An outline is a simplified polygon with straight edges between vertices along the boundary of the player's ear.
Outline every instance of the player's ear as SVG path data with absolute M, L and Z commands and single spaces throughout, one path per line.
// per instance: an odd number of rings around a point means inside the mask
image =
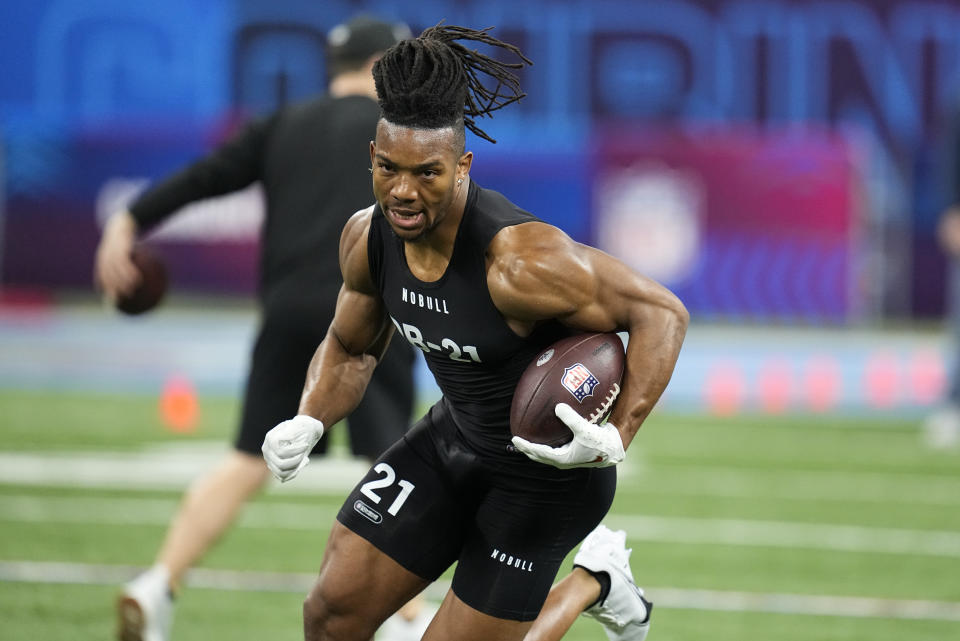
M 472 163 L 473 156 L 471 151 L 467 151 L 458 159 L 457 166 L 457 178 L 465 178 L 469 173 Z
M 370 141 L 369 149 L 371 164 L 372 168 L 373 164 L 376 152 L 376 144 L 375 140 Z

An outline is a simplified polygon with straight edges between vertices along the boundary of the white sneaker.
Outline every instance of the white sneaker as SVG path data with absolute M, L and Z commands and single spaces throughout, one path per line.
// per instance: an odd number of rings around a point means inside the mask
M 385 621 L 375 636 L 377 641 L 420 641 L 437 611 L 435 608 L 425 604 L 413 620 L 408 620 L 398 614 L 393 615 Z
M 593 572 L 606 572 L 610 578 L 611 588 L 606 598 L 589 608 L 583 613 L 601 622 L 610 641 L 643 641 L 649 632 L 652 604 L 644 599 L 643 590 L 635 584 L 629 563 L 630 549 L 625 549 L 626 531 L 613 531 L 601 524 L 585 538 L 574 559 L 574 565 L 583 567 Z
M 125 586 L 117 602 L 118 626 L 117 637 L 119 641 L 169 641 L 173 618 L 173 602 L 170 594 L 169 581 L 169 572 L 160 564 L 139 575 Z
M 960 408 L 951 404 L 939 409 L 926 418 L 923 426 L 925 443 L 929 447 L 935 449 L 948 449 L 957 447 L 960 442 Z

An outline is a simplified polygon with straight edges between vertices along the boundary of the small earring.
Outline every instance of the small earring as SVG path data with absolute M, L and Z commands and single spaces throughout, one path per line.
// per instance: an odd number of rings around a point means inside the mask
M 462 184 L 463 180 L 464 179 L 460 178 L 457 180 L 457 184 L 460 185 Z

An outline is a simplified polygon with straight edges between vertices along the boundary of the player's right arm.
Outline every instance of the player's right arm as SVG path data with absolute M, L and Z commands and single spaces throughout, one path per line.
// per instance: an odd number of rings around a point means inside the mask
M 261 178 L 269 141 L 278 122 L 279 113 L 269 117 L 251 122 L 228 140 L 203 157 L 158 181 L 141 194 L 130 206 L 129 211 L 143 232 L 149 230 L 189 203 L 234 192 L 249 186 Z
M 116 212 L 106 222 L 96 251 L 94 265 L 94 283 L 110 301 L 131 293 L 139 283 L 140 275 L 130 256 L 138 236 L 164 220 L 181 207 L 192 202 L 232 192 L 247 187 L 260 178 L 267 141 L 277 120 L 275 115 L 247 125 L 241 132 L 203 158 L 157 182 L 137 198 L 128 209 Z
M 386 348 L 394 330 L 370 273 L 367 255 L 367 240 L 373 211 L 373 207 L 355 214 L 348 222 L 341 236 L 340 261 L 344 282 L 338 297 L 335 314 L 326 336 L 317 349 L 309 366 L 297 416 L 274 427 L 266 436 L 262 449 L 266 463 L 276 477 L 283 481 L 291 480 L 306 463 L 310 451 L 323 434 L 324 426 L 334 424 L 349 414 L 360 402 L 376 365 Z

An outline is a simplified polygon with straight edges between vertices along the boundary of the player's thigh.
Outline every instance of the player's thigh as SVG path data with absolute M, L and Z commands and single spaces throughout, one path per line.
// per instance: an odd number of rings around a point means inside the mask
M 451 586 L 459 598 L 472 607 L 491 616 L 527 622 L 536 618 L 566 556 L 605 516 L 613 499 L 616 483 L 616 468 L 560 470 L 537 464 L 525 464 L 513 466 L 517 471 L 503 470 L 492 487 L 486 494 L 476 513 L 476 525 L 465 542 Z
M 307 368 L 316 346 L 317 337 L 308 332 L 296 332 L 267 320 L 259 331 L 253 351 L 250 369 L 245 389 L 240 429 L 235 443 L 238 450 L 259 456 L 265 433 L 282 421 L 293 417 L 297 411 Z
M 305 603 L 306 625 L 320 624 L 332 634 L 342 633 L 361 638 L 371 636 L 382 622 L 427 586 L 428 582 L 409 571 L 364 539 L 335 521 L 328 540 L 318 578 Z
M 415 363 L 413 349 L 406 341 L 393 340 L 375 370 L 360 403 L 347 419 L 352 454 L 372 460 L 376 459 L 404 434 L 410 426 L 415 399 L 414 367 Z
M 412 385 L 407 392 L 403 392 L 403 384 L 392 384 L 387 381 L 371 380 L 360 404 L 348 418 L 351 451 L 354 455 L 372 460 L 377 458 L 405 434 L 410 426 L 413 401 Z
M 446 437 L 454 431 L 447 425 L 447 430 L 436 430 L 437 422 L 447 420 L 444 410 L 435 406 L 409 432 L 382 455 L 348 496 L 336 519 L 415 574 L 430 581 L 438 578 L 459 556 L 462 544 L 473 522 L 473 513 L 482 494 L 466 481 L 475 462 Z

